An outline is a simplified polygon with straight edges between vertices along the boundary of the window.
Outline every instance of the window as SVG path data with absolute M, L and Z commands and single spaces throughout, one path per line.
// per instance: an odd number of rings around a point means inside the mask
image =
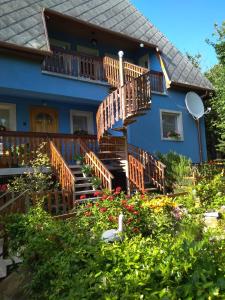
M 8 131 L 12 130 L 12 131 L 16 130 L 16 106 L 15 104 L 1 103 L 0 104 L 0 130 L 8 130 Z
M 77 52 L 90 55 L 93 56 L 99 56 L 99 50 L 94 48 L 86 47 L 85 46 L 77 45 Z
M 70 50 L 71 48 L 70 43 L 63 41 L 51 38 L 50 39 L 50 45 L 54 47 L 59 48 L 66 50 Z
M 70 120 L 71 118 L 71 133 L 74 134 L 80 134 L 78 133 L 87 134 L 92 134 L 94 133 L 93 126 L 93 112 L 79 111 L 72 110 Z
M 173 140 L 178 141 L 183 140 L 183 131 L 182 118 L 182 114 L 181 112 L 165 110 L 160 110 L 161 131 L 161 138 L 165 140 Z

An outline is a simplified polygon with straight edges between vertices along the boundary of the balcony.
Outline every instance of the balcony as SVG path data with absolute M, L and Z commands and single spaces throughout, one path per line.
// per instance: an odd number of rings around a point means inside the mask
M 103 58 L 95 56 L 91 56 L 86 54 L 83 54 L 68 50 L 57 49 L 53 49 L 53 55 L 45 58 L 42 67 L 42 71 L 64 76 L 68 76 L 75 79 L 92 81 L 106 84 L 108 83 L 113 86 L 119 86 L 119 61 L 116 59 L 107 56 Z M 151 70 L 150 73 L 151 91 L 157 93 L 164 94 L 165 90 L 164 84 L 163 73 Z M 139 76 L 149 71 L 148 69 L 138 66 L 128 62 L 124 61 L 124 71 L 125 81 L 128 81 L 135 77 Z

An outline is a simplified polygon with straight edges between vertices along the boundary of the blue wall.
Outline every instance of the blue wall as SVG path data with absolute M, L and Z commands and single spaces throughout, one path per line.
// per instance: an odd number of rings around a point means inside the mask
M 33 61 L 20 58 L 15 58 L 0 55 L 0 94 L 2 89 L 6 90 L 6 89 L 18 91 L 34 92 L 35 93 L 49 95 L 53 97 L 58 96 L 87 99 L 100 102 L 107 96 L 109 90 L 107 85 L 103 85 L 80 81 L 72 79 L 62 78 L 61 77 L 43 74 L 41 72 L 41 63 L 37 61 Z
M 96 133 L 96 114 L 98 106 L 96 106 L 85 104 L 86 105 L 80 104 L 66 103 L 47 101 L 44 99 L 25 99 L 6 97 L 0 97 L 0 102 L 9 103 L 16 103 L 17 131 L 30 131 L 30 110 L 31 106 L 43 106 L 43 103 L 45 103 L 46 107 L 51 108 L 57 109 L 58 113 L 59 121 L 59 133 L 71 133 L 70 122 L 70 110 L 74 110 L 87 111 L 93 112 L 93 121 L 94 133 Z
M 165 153 L 171 150 L 189 157 L 194 162 L 199 162 L 198 134 L 195 122 L 188 112 L 185 106 L 185 97 L 186 93 L 172 90 L 168 90 L 168 96 L 152 94 L 152 106 L 150 111 L 145 116 L 137 118 L 137 122 L 129 126 L 128 133 L 129 143 L 133 144 L 154 153 L 158 151 Z M 160 109 L 167 109 L 182 112 L 183 124 L 183 129 L 184 141 L 175 141 L 161 140 L 160 117 Z M 201 122 L 202 141 L 203 149 L 203 155 L 205 161 L 207 159 L 204 121 L 202 117 Z

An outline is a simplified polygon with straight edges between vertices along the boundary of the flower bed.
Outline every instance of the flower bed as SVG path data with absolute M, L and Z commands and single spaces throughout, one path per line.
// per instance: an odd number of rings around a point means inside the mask
M 69 299 L 108 299 L 112 300 L 129 299 L 225 299 L 225 280 L 224 276 L 225 262 L 225 242 L 222 238 L 212 240 L 210 230 L 205 232 L 199 209 L 194 207 L 195 195 L 191 194 L 173 199 L 167 197 L 153 198 L 146 195 L 136 194 L 132 197 L 128 197 L 118 188 L 112 193 L 105 192 L 96 196 L 100 197 L 98 201 L 82 205 L 75 211 L 76 216 L 66 221 L 54 220 L 39 207 L 34 208 L 25 216 L 11 216 L 6 223 L 6 228 L 12 251 L 19 250 L 24 260 L 23 265 L 30 278 L 27 288 L 32 299 L 52 299 L 56 300 Z M 118 217 L 121 212 L 124 216 L 124 226 L 122 234 L 122 242 L 107 243 L 101 240 L 102 233 L 109 229 L 118 229 Z M 184 208 L 184 204 L 188 207 L 188 211 Z

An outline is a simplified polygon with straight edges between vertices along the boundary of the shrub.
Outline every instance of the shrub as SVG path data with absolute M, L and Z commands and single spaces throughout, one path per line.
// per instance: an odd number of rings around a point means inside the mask
M 43 149 L 46 145 L 43 142 L 34 154 L 34 159 L 30 161 L 29 166 L 27 166 L 32 168 L 32 172 L 27 172 L 23 175 L 16 177 L 12 180 L 8 186 L 8 189 L 12 191 L 19 192 L 23 192 L 27 190 L 31 194 L 35 192 L 37 192 L 49 190 L 57 187 L 57 186 L 54 181 L 54 177 L 51 170 L 51 167 L 49 159 L 47 155 L 43 153 Z M 45 171 L 48 170 L 47 172 L 43 172 L 43 168 L 45 168 Z
M 42 300 L 91 299 L 134 299 L 225 299 L 225 282 L 224 278 L 225 258 L 225 241 L 217 239 L 211 241 L 209 233 L 204 233 L 202 225 L 197 218 L 180 209 L 176 202 L 166 197 L 152 199 L 146 195 L 135 194 L 132 198 L 126 197 L 119 187 L 113 193 L 105 192 L 97 202 L 83 205 L 77 208 L 75 217 L 66 221 L 54 220 L 39 206 L 30 210 L 27 215 L 12 216 L 7 220 L 6 227 L 12 249 L 19 250 L 24 260 L 23 264 L 30 277 L 27 287 L 30 299 Z M 123 211 L 125 228 L 123 242 L 107 243 L 101 241 L 102 232 L 108 229 L 117 228 L 118 216 Z
M 159 160 L 163 162 L 166 166 L 166 175 L 165 173 L 166 181 L 166 187 L 168 191 L 170 191 L 174 190 L 177 186 L 181 186 L 186 182 L 185 177 L 190 176 L 191 172 L 191 160 L 186 157 L 182 155 L 180 155 L 174 152 L 169 152 L 166 154 L 157 153 L 157 156 Z

